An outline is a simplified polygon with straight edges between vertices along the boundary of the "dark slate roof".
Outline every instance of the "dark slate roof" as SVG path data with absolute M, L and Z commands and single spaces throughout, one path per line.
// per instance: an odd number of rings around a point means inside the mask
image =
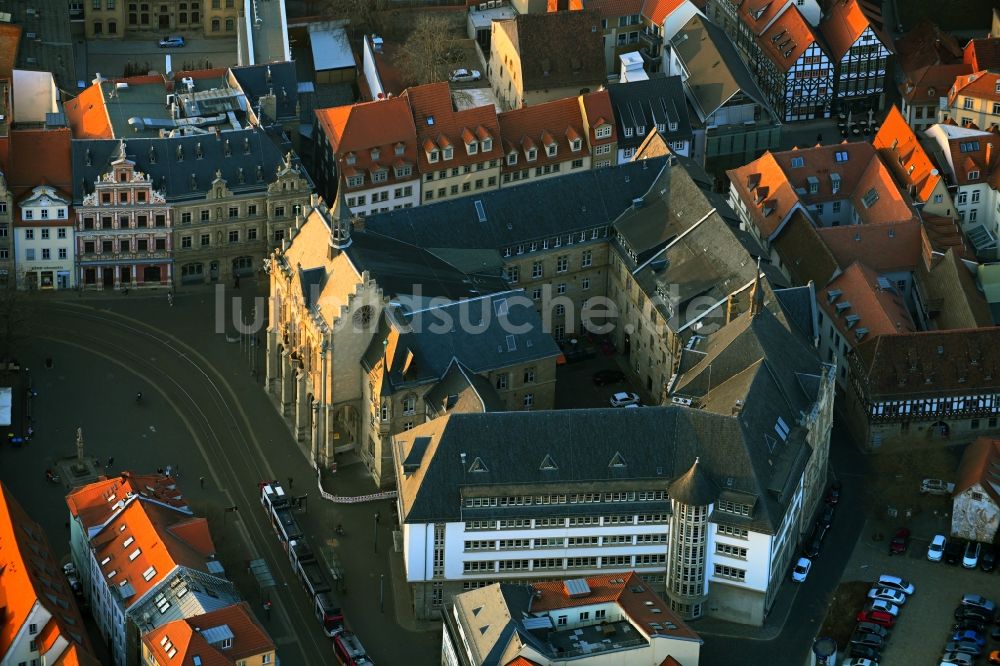
M 441 380 L 426 394 L 424 401 L 435 417 L 448 413 L 502 411 L 506 406 L 488 379 L 463 366 L 457 360 L 453 360 Z
M 582 490 L 639 481 L 651 488 L 667 488 L 672 481 L 685 473 L 698 457 L 704 471 L 727 495 L 745 497 L 744 503 L 753 504 L 768 492 L 769 478 L 756 463 L 758 440 L 749 440 L 738 418 L 674 405 L 633 410 L 597 409 L 447 415 L 395 436 L 396 459 L 406 458 L 417 437 L 431 438 L 419 468 L 409 474 L 397 474 L 405 523 L 454 522 L 473 518 L 475 510 L 462 509 L 461 494 L 491 493 L 491 487 L 516 485 L 526 492 L 542 492 L 555 485 L 577 487 Z M 750 529 L 773 534 L 780 524 L 788 502 L 780 503 L 774 498 L 745 522 Z M 532 506 L 534 514 L 550 510 L 546 506 Z M 541 466 L 547 455 L 556 467 Z M 456 463 L 465 453 L 466 469 Z
M 499 250 L 529 241 L 605 226 L 637 198 L 645 194 L 665 163 L 664 157 L 575 173 L 443 202 L 383 213 L 366 218 L 365 229 L 403 240 L 434 252 L 440 252 L 442 248 L 489 249 Z M 480 223 L 476 203 L 480 201 L 486 221 Z
M 520 14 L 514 18 L 496 21 L 495 25 L 506 32 L 518 53 L 523 86 L 526 91 L 543 89 L 547 90 L 567 86 L 585 87 L 598 85 L 606 80 L 603 40 L 600 15 L 592 11 L 583 10 L 532 14 Z
M 693 137 L 683 85 L 679 76 L 654 75 L 647 80 L 609 84 L 607 88 L 615 114 L 619 149 L 638 147 L 649 132 L 655 131 L 658 124 L 663 126 L 662 134 L 667 142 L 689 140 Z M 632 128 L 631 137 L 625 132 L 626 128 Z M 671 123 L 676 123 L 676 129 L 671 130 Z M 644 130 L 643 134 L 638 133 L 640 128 Z
M 719 495 L 719 487 L 700 466 L 700 459 L 696 458 L 689 470 L 670 484 L 668 488 L 668 493 L 671 498 L 689 506 L 707 506 L 715 502 Z
M 412 295 L 419 293 L 426 298 L 438 297 L 453 300 L 508 290 L 507 282 L 493 266 L 481 273 L 460 270 L 418 246 L 379 234 L 358 230 L 351 233 L 351 244 L 343 250 L 359 273 L 367 271 L 386 295 Z
M 154 189 L 164 191 L 168 201 L 202 199 L 210 189 L 218 171 L 234 193 L 263 191 L 274 180 L 277 169 L 284 167 L 284 156 L 265 133 L 252 130 L 234 130 L 221 133 L 218 137 L 214 134 L 165 138 L 137 138 L 125 141 L 127 158 L 136 163 L 136 169 L 151 176 Z M 93 192 L 95 179 L 109 170 L 111 162 L 119 155 L 120 141 L 83 139 L 72 141 L 73 183 L 73 202 L 79 206 L 85 194 Z M 293 158 L 292 164 L 305 179 L 309 178 L 304 169 L 299 167 L 297 158 Z M 245 182 L 240 184 L 240 168 Z M 197 157 L 200 143 L 202 158 Z M 258 181 L 258 166 L 262 177 Z
M 455 359 L 473 373 L 485 373 L 491 370 L 558 356 L 561 352 L 550 335 L 544 331 L 540 316 L 522 290 L 504 291 L 459 302 L 433 304 L 425 308 L 411 311 L 400 306 L 384 314 L 379 333 L 372 340 L 363 358 L 364 366 L 371 369 L 384 354 L 391 355 L 386 361 L 389 368 L 388 382 L 383 382 L 383 392 L 397 390 L 405 386 L 441 380 Z M 395 343 L 383 349 L 383 340 L 391 340 Z
M 297 119 L 298 80 L 294 61 L 289 61 L 230 68 L 230 70 L 247 98 L 248 104 L 256 113 L 259 107 L 259 98 L 272 94 L 276 97 L 276 117 L 269 120 L 280 122 Z
M 788 319 L 806 339 L 815 340 L 819 337 L 818 313 L 816 305 L 816 297 L 813 282 L 806 285 L 798 287 L 775 289 L 774 293 Z

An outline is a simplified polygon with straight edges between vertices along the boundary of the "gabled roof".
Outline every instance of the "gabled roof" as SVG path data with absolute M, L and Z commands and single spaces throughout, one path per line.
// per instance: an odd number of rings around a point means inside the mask
M 879 277 L 877 273 L 859 262 L 854 262 L 832 281 L 817 292 L 817 299 L 829 319 L 834 322 L 842 336 L 852 345 L 868 336 L 902 332 L 913 332 L 915 328 L 902 297 L 891 282 Z
M 595 11 L 582 10 L 537 14 L 521 14 L 514 18 L 494 21 L 494 26 L 507 34 L 518 56 L 522 84 L 525 91 L 566 87 L 595 87 L 606 80 L 601 16 Z
M 970 65 L 977 71 L 983 70 L 1000 71 L 1000 39 L 990 36 L 991 37 L 970 40 L 965 46 L 963 52 L 963 61 Z
M 604 18 L 610 19 L 625 16 L 629 16 L 640 14 L 643 8 L 644 0 L 585 0 L 584 5 L 584 9 L 596 11 Z
M 836 258 L 821 238 L 808 216 L 801 209 L 794 211 L 779 235 L 772 242 L 772 247 L 777 251 L 783 265 L 789 273 L 794 284 L 805 284 L 812 280 L 818 289 L 824 287 L 840 270 L 840 266 Z
M 71 134 L 67 128 L 51 129 L 23 129 L 15 128 L 10 134 L 10 156 L 8 168 L 5 174 L 8 186 L 17 198 L 38 185 L 47 184 L 66 192 L 71 191 L 73 179 L 71 153 Z
M 453 359 L 444 375 L 433 388 L 425 394 L 424 402 L 428 407 L 429 413 L 434 417 L 451 412 L 482 412 L 503 410 L 505 405 L 492 383 L 486 378 L 461 364 L 457 359 Z
M 646 80 L 608 84 L 607 89 L 618 130 L 617 140 L 619 148 L 637 147 L 651 134 L 657 131 L 657 126 L 662 125 L 663 129 L 661 133 L 667 142 L 689 140 L 693 137 L 681 76 L 654 76 Z M 630 130 L 631 137 L 626 134 L 626 129 Z M 644 130 L 644 134 L 639 133 L 640 128 Z
M 503 142 L 504 157 L 502 164 L 502 171 L 514 171 L 583 158 L 589 154 L 582 115 L 582 103 L 575 97 L 569 97 L 499 113 L 497 117 Z M 505 157 L 512 153 L 517 153 L 517 162 L 511 166 Z M 552 142 L 558 151 L 555 156 L 548 156 L 547 147 Z M 528 162 L 527 151 L 531 148 L 535 148 L 535 159 Z M 573 139 L 580 139 L 577 150 L 573 151 L 570 144 Z
M 956 38 L 950 33 L 941 29 L 938 25 L 927 19 L 923 19 L 907 33 L 895 39 L 896 55 L 901 71 L 908 74 L 935 65 L 961 63 L 963 54 L 962 48 Z
M 862 342 L 856 349 L 852 367 L 865 387 L 869 401 L 899 400 L 922 396 L 939 397 L 994 392 L 1000 372 L 1000 346 L 996 345 L 997 333 L 994 328 L 978 328 L 891 334 L 874 337 Z
M 810 46 L 817 41 L 815 33 L 795 4 L 788 4 L 786 8 L 764 32 L 757 35 L 756 40 L 765 55 L 774 62 L 777 67 L 778 71 L 788 72 L 803 55 Z
M 748 213 L 757 227 L 760 237 L 766 240 L 771 238 L 799 203 L 799 198 L 794 187 L 784 172 L 774 153 L 767 151 L 759 158 L 741 167 L 726 172 L 741 199 L 745 202 Z
M 949 105 L 956 106 L 958 96 L 969 97 L 994 102 L 1000 102 L 1000 91 L 996 90 L 1000 80 L 1000 71 L 996 72 L 981 70 L 971 73 L 956 76 L 953 87 L 948 92 Z
M 912 271 L 922 259 L 920 222 L 916 219 L 904 222 L 880 224 L 843 226 L 818 228 L 817 232 L 837 261 L 839 265 L 845 267 L 857 260 L 880 274 L 898 271 Z
M 181 666 L 232 666 L 243 660 L 270 653 L 272 661 L 275 645 L 265 629 L 254 616 L 247 602 L 243 601 L 231 606 L 199 615 L 166 623 L 144 634 L 141 639 L 146 647 L 159 663 Z M 232 641 L 224 649 L 220 643 L 210 642 L 215 628 L 224 628 L 218 635 L 228 637 Z
M 60 655 L 51 648 L 58 645 L 79 649 L 79 664 L 97 664 L 91 653 L 91 647 L 73 594 L 52 552 L 43 529 L 29 517 L 5 484 L 0 483 L 0 606 L 4 609 L 3 620 L 0 624 L 0 655 L 7 655 L 16 642 L 21 649 L 27 648 L 27 641 L 21 642 L 29 629 L 25 626 L 36 603 L 45 608 L 51 616 L 47 624 L 38 628 L 38 647 L 46 662 L 54 663 Z M 58 642 L 61 637 L 68 645 Z
M 916 277 L 917 285 L 923 306 L 931 313 L 932 321 L 929 326 L 943 330 L 963 328 L 989 327 L 994 325 L 988 304 L 978 286 L 972 268 L 960 256 L 961 248 L 952 247 L 928 268 L 926 262 L 921 262 Z M 970 262 L 972 267 L 979 264 Z
M 957 475 L 953 496 L 957 496 L 972 487 L 978 484 L 996 505 L 1000 505 L 1000 440 L 986 437 L 979 437 L 963 451 Z
M 695 109 L 701 119 L 706 119 L 736 94 L 741 92 L 771 112 L 752 76 L 738 55 L 731 41 L 722 30 L 700 14 L 696 14 L 685 24 L 671 40 L 672 47 L 688 71 L 689 77 L 686 82 L 693 98 Z
M 662 26 L 667 17 L 682 6 L 688 0 L 644 0 L 641 11 L 641 15 L 655 25 Z
M 941 98 L 947 96 L 949 91 L 955 83 L 957 77 L 969 74 L 973 71 L 969 65 L 962 63 L 956 64 L 943 64 L 931 65 L 908 73 L 908 78 L 899 85 L 900 93 L 909 104 L 932 104 L 936 106 Z
M 419 147 L 417 154 L 419 168 L 421 172 L 472 164 L 491 159 L 500 159 L 503 155 L 500 129 L 495 108 L 491 105 L 470 108 L 459 111 L 455 110 L 448 82 L 439 82 L 407 88 L 398 98 L 408 102 Z M 479 141 L 488 137 L 492 140 L 490 150 L 484 152 L 481 143 L 476 153 L 469 155 L 466 149 L 466 141 L 474 136 Z M 430 149 L 439 149 L 439 160 L 433 163 L 429 161 Z M 449 160 L 443 159 L 443 149 L 448 146 L 453 149 L 453 157 Z
M 94 83 L 81 92 L 78 96 L 64 103 L 64 111 L 69 126 L 75 139 L 114 139 L 114 133 L 107 107 L 104 102 L 104 95 L 100 83 Z
M 987 182 L 993 170 L 1000 161 L 1000 136 L 994 133 L 939 123 L 928 130 L 928 135 L 933 134 L 938 140 L 938 145 L 947 151 L 952 172 L 954 183 L 961 186 Z
M 614 123 L 610 97 L 606 89 L 581 94 L 578 99 L 585 119 L 589 128 L 588 140 L 591 146 L 615 143 L 618 139 L 617 131 Z M 608 137 L 598 138 L 596 134 L 597 128 L 604 125 L 610 125 L 611 133 Z
M 835 61 L 840 61 L 866 30 L 870 28 L 875 32 L 874 28 L 857 0 L 833 0 L 828 12 L 820 25 L 820 30 L 825 37 L 829 46 L 831 54 Z M 884 37 L 876 32 L 876 36 L 888 47 L 888 43 L 884 42 Z

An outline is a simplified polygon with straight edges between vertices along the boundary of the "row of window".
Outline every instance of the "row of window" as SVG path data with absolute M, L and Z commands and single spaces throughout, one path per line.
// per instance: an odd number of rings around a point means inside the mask
M 486 497 L 470 497 L 465 500 L 465 507 L 508 506 L 522 506 L 536 504 L 568 504 L 650 501 L 665 501 L 667 497 L 666 491 L 660 490 L 619 492 L 558 494 L 518 496 Z M 524 382 L 534 381 L 534 369 L 527 369 Z
M 491 188 L 496 186 L 497 180 L 496 176 L 491 176 L 485 179 L 481 178 L 471 181 L 466 181 L 460 184 L 453 184 L 449 187 L 441 187 L 436 190 L 436 198 L 441 199 L 451 195 L 453 196 L 459 194 L 459 191 L 466 193 L 473 191 L 479 191 L 487 187 Z M 424 201 L 430 201 L 435 199 L 435 190 L 431 189 L 427 189 L 424 193 Z
M 608 237 L 608 227 L 604 226 L 557 237 L 532 242 L 504 248 L 502 253 L 505 258 L 526 253 L 546 250 L 576 243 L 582 243 L 588 240 L 596 240 Z M 592 255 L 586 254 L 581 261 L 581 267 L 590 267 Z
M 565 569 L 584 568 L 588 569 L 663 566 L 667 556 L 663 553 L 651 554 L 571 557 L 563 558 L 552 558 L 468 561 L 463 562 L 463 572 L 467 574 L 474 573 L 538 570 L 543 569 Z
M 668 540 L 666 533 L 651 533 L 649 534 L 627 535 L 564 537 L 553 537 L 529 539 L 471 540 L 464 541 L 464 547 L 465 551 L 490 550 L 510 550 L 587 547 L 600 547 L 660 543 L 664 543 Z
M 25 248 L 25 261 L 32 261 L 36 260 L 36 248 Z M 48 248 L 41 248 L 41 260 L 51 260 L 51 250 Z M 64 248 L 59 248 L 57 254 L 59 260 L 64 260 L 68 259 L 68 251 Z
M 561 527 L 602 526 L 625 524 L 629 525 L 642 524 L 657 524 L 669 522 L 669 515 L 664 512 L 654 514 L 587 516 L 578 516 L 566 518 L 525 519 L 483 520 L 465 521 L 465 531 L 475 531 Z
M 27 221 L 35 219 L 34 214 L 35 210 L 28 208 L 22 209 L 22 218 Z M 67 210 L 63 207 L 56 208 L 56 219 L 66 219 L 67 215 Z M 48 208 L 42 208 L 40 211 L 39 219 L 43 220 L 50 219 L 50 212 Z
M 516 171 L 503 174 L 503 183 L 517 182 L 523 179 L 526 180 L 532 178 L 530 169 Z M 534 177 L 561 172 L 561 163 L 556 163 L 549 165 L 541 166 L 534 168 Z M 578 169 L 583 167 L 583 159 L 576 159 L 571 162 L 570 169 Z
M 162 228 L 167 226 L 167 218 L 165 214 L 156 214 L 153 218 L 153 223 L 151 226 L 148 215 L 142 214 L 134 216 L 134 222 L 131 215 L 118 215 L 117 224 L 112 216 L 101 216 L 100 218 L 84 217 L 82 222 L 81 231 L 112 229 L 121 229 L 146 228 L 153 226 Z
M 350 196 L 346 199 L 348 207 L 363 206 L 367 205 L 368 201 L 366 193 L 355 196 Z M 397 199 L 402 198 L 411 197 L 413 193 L 413 187 L 409 185 L 408 186 L 395 188 L 392 193 L 392 198 Z M 390 197 L 388 189 L 384 191 L 372 193 L 371 200 L 372 204 L 388 201 Z M 404 207 L 410 207 L 409 203 Z
M 103 240 L 99 245 L 94 241 L 85 241 L 83 244 L 83 254 L 111 254 L 117 252 L 121 253 L 140 252 L 146 252 L 150 250 L 150 246 L 149 239 L 145 238 L 135 239 L 134 247 L 131 239 L 122 239 L 118 240 L 117 244 L 111 240 Z M 152 248 L 157 251 L 162 251 L 167 249 L 167 238 L 153 238 Z
M 41 240 L 48 240 L 51 236 L 51 229 L 47 228 L 39 228 L 39 236 Z M 25 236 L 25 240 L 35 240 L 35 229 L 24 229 Z M 65 227 L 61 227 L 56 230 L 57 232 L 56 237 L 60 239 L 65 239 L 67 236 L 67 231 Z M 4 232 L 6 232 L 6 224 L 4 227 Z M 7 235 L 5 233 L 1 235 Z

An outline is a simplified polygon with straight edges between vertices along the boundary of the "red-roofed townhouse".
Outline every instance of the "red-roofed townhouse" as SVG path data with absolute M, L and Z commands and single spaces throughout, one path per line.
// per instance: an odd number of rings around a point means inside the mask
M 693 16 L 705 16 L 691 0 L 644 0 L 641 12 L 643 28 L 639 36 L 639 50 L 647 64 L 648 72 L 667 71 L 666 45 Z
M 0 484 L 0 619 L 0 664 L 78 664 L 94 666 L 99 663 L 92 655 L 91 648 L 73 592 L 53 554 L 42 528 L 30 518 L 5 485 Z
M 1000 485 L 996 478 L 996 469 L 1000 468 L 1000 439 L 981 437 L 966 448 L 962 455 L 952 497 L 951 535 L 962 539 L 992 544 L 1000 526 Z
M 318 179 L 317 184 L 326 200 L 335 201 L 341 189 L 352 212 L 361 216 L 388 210 L 420 205 L 420 180 L 416 162 L 418 149 L 415 129 L 407 100 L 400 96 L 375 101 L 317 110 L 317 128 L 315 173 Z
M 566 98 L 500 113 L 498 117 L 504 152 L 504 161 L 502 167 L 502 186 L 515 185 L 525 181 L 556 176 L 564 173 L 591 168 L 591 159 L 580 107 L 577 98 Z
M 175 620 L 162 625 L 144 634 L 141 643 L 143 666 L 261 666 L 277 663 L 274 642 L 254 616 L 246 602 L 240 602 L 231 606 L 196 616 Z
M 982 70 L 956 76 L 951 83 L 947 96 L 947 108 L 938 108 L 938 119 L 943 122 L 950 119 L 960 126 L 986 130 L 1000 129 L 1000 73 Z
M 820 30 L 826 41 L 836 70 L 835 87 L 836 105 L 841 112 L 860 111 L 882 107 L 888 59 L 891 54 L 892 43 L 889 37 L 876 29 L 862 9 L 858 0 L 833 0 L 828 12 L 820 24 Z
M 872 142 L 882 161 L 891 172 L 900 188 L 908 192 L 916 208 L 926 215 L 958 219 L 958 214 L 949 188 L 939 168 L 933 161 L 900 110 L 892 106 Z
M 531 584 L 496 583 L 456 595 L 442 613 L 444 663 L 478 666 L 548 666 L 567 662 L 587 666 L 611 663 L 662 666 L 697 666 L 703 641 L 635 571 L 566 580 L 543 581 Z
M 70 514 L 70 538 L 71 556 L 80 575 L 83 591 L 102 636 L 109 643 L 115 666 L 139 665 L 141 636 L 169 622 L 217 610 L 238 602 L 238 593 L 215 558 L 215 548 L 205 519 L 194 516 L 172 478 L 164 475 L 134 475 L 124 471 L 120 476 L 98 481 L 75 489 L 66 498 Z
M 800 8 L 790 2 L 774 2 L 757 5 L 744 2 L 737 7 L 732 0 L 711 0 L 707 7 L 710 16 L 727 32 L 760 88 L 778 115 L 785 121 L 803 120 L 829 117 L 833 100 L 834 65 Z
M 417 170 L 421 177 L 422 203 L 428 203 L 471 195 L 499 188 L 503 153 L 500 128 L 495 109 L 492 105 L 456 110 L 453 104 L 448 83 L 440 82 L 408 88 L 400 97 L 408 101 L 417 137 Z
M 929 128 L 924 134 L 930 139 L 930 146 L 940 166 L 945 172 L 955 203 L 958 219 L 962 229 L 979 255 L 995 256 L 1000 220 L 997 207 L 1000 196 L 997 185 L 998 173 L 997 165 L 1000 160 L 1000 136 L 994 133 L 947 123 L 940 123 Z
M 938 122 L 939 109 L 948 92 L 954 85 L 957 78 L 970 73 L 971 69 L 967 64 L 959 63 L 957 64 L 938 64 L 922 68 L 906 75 L 906 80 L 899 84 L 901 96 L 901 112 L 909 125 L 916 131 L 923 131 Z
M 989 70 L 996 72 L 1000 70 L 1000 40 L 992 34 L 984 38 L 974 39 L 968 41 L 963 50 L 963 61 L 971 66 L 974 71 Z

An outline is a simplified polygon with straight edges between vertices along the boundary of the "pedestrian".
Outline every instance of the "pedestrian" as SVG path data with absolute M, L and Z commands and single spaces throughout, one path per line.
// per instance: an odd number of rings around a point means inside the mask
M 203 490 L 205 486 L 205 478 L 204 476 L 200 476 L 199 479 L 200 486 Z
M 381 512 L 377 511 L 375 513 L 375 520 L 376 524 L 379 524 L 380 522 L 380 513 Z
M 109 455 L 107 463 L 107 468 L 111 468 L 112 467 L 114 462 L 114 457 Z
M 288 479 L 288 486 L 290 490 L 293 486 L 293 477 L 289 476 Z
M 168 291 L 167 298 L 169 306 L 172 307 L 174 303 L 174 298 L 172 292 L 173 291 Z
M 263 608 L 266 614 L 267 619 L 270 620 L 270 615 L 272 604 L 271 600 L 266 600 L 263 604 Z

